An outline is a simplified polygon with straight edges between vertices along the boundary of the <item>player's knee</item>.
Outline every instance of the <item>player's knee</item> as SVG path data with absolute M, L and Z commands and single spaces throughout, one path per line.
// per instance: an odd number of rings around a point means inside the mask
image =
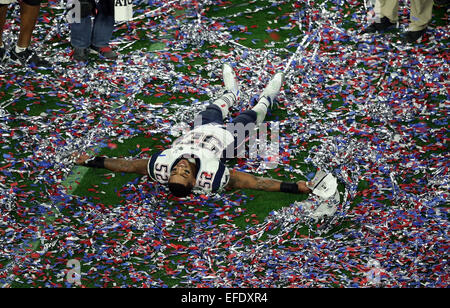
M 253 110 L 247 110 L 243 112 L 239 115 L 239 116 L 235 118 L 234 122 L 237 123 L 242 123 L 245 125 L 249 124 L 250 123 L 256 123 L 257 121 L 257 113 Z
M 24 3 L 31 6 L 40 6 L 41 2 L 43 1 L 41 0 L 23 0 Z
M 210 110 L 219 111 L 221 110 L 220 107 L 216 106 L 218 105 L 213 104 L 209 104 L 206 108 L 206 110 Z

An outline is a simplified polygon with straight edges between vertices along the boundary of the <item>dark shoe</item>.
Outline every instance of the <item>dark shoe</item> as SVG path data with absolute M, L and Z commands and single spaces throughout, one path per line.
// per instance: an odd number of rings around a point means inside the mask
M 14 62 L 23 66 L 29 65 L 42 68 L 48 68 L 51 66 L 49 62 L 37 56 L 35 52 L 29 48 L 22 52 L 16 53 L 14 46 L 10 51 L 10 59 Z
M 89 56 L 87 48 L 74 48 L 73 51 L 72 56 L 73 60 L 77 61 L 86 62 L 88 61 L 88 56 Z
M 116 60 L 118 57 L 117 53 L 112 50 L 109 46 L 101 47 L 99 47 L 91 46 L 91 52 L 100 56 L 106 59 L 112 60 Z
M 3 62 L 5 60 L 6 56 L 6 49 L 4 47 L 0 47 L 0 62 Z
M 445 7 L 450 6 L 450 0 L 434 0 L 434 5 L 440 7 Z
M 361 32 L 362 34 L 367 33 L 373 33 L 386 31 L 386 30 L 395 25 L 395 23 L 392 23 L 387 17 L 383 17 L 378 24 L 377 22 L 373 23 Z
M 416 42 L 420 43 L 423 36 L 426 31 L 426 29 L 422 29 L 424 30 L 416 31 L 408 31 L 404 33 L 401 39 L 402 43 L 410 43 L 408 44 L 416 43 Z

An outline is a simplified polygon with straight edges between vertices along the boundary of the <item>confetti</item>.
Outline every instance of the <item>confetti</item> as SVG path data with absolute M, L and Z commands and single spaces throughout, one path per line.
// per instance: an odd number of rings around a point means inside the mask
M 65 46 L 68 28 L 55 1 L 51 1 L 34 36 L 34 43 L 54 64 L 51 72 L 2 65 L 0 84 L 0 286 L 76 287 L 67 280 L 68 262 L 75 259 L 81 263 L 81 285 L 96 287 L 373 287 L 448 287 L 448 201 L 449 197 L 448 122 L 449 93 L 447 83 L 449 54 L 445 44 L 449 37 L 448 25 L 431 27 L 425 45 L 399 46 L 393 34 L 367 36 L 358 34 L 356 27 L 367 20 L 366 1 L 271 1 L 268 5 L 239 4 L 240 11 L 224 17 L 213 12 L 227 9 L 231 3 L 224 1 L 152 1 L 136 7 L 134 21 L 118 25 L 114 42 L 122 51 L 117 63 L 73 64 L 69 58 L 70 48 Z M 70 195 L 62 183 L 73 171 L 72 152 L 117 149 L 128 139 L 144 135 L 150 139 L 166 136 L 161 142 L 168 146 L 177 132 L 222 91 L 220 69 L 224 61 L 232 63 L 241 81 L 241 106 L 232 109 L 234 114 L 251 106 L 274 71 L 285 70 L 286 81 L 279 99 L 279 108 L 287 116 L 273 120 L 280 123 L 280 152 L 283 162 L 275 172 L 291 181 L 290 174 L 311 180 L 317 168 L 334 174 L 339 183 L 340 201 L 333 216 L 322 220 L 310 219 L 320 201 L 311 197 L 272 211 L 262 219 L 246 213 L 246 206 L 254 198 L 242 192 L 194 196 L 183 203 L 170 198 L 167 190 L 143 177 L 116 189 L 121 201 L 113 206 L 102 204 L 103 188 L 109 179 L 100 177 L 96 187 L 90 187 L 93 197 Z M 243 35 L 260 27 L 235 23 L 236 18 L 268 10 L 276 12 L 280 6 L 292 8 L 290 12 L 274 18 L 270 30 L 278 29 L 275 21 L 289 20 L 285 29 L 299 29 L 298 34 L 281 41 L 278 31 L 267 31 L 270 40 L 263 49 L 247 47 L 260 42 L 243 40 Z M 263 175 L 267 173 L 263 162 L 256 160 L 238 160 L 234 168 Z M 153 150 L 140 141 L 140 146 L 130 152 L 129 158 L 146 158 Z M 142 48 L 134 49 L 142 39 L 143 34 L 148 44 L 158 43 L 161 48 L 152 52 Z M 14 41 L 13 31 L 4 31 L 4 41 L 8 44 Z M 235 225 L 237 219 L 248 220 L 245 229 Z

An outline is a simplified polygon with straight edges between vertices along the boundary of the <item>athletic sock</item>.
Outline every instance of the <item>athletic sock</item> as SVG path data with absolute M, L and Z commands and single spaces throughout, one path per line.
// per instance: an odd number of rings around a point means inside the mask
M 258 125 L 262 123 L 264 120 L 271 105 L 271 99 L 265 96 L 261 97 L 257 104 L 251 109 L 257 113 L 257 123 Z
M 213 103 L 213 104 L 217 106 L 221 109 L 223 117 L 224 120 L 228 115 L 229 111 L 229 108 L 233 105 L 236 100 L 236 96 L 233 93 L 226 91 L 220 98 Z
M 22 48 L 24 47 L 20 47 L 16 44 L 15 48 L 15 52 L 18 53 L 24 52 L 27 48 L 28 47 Z

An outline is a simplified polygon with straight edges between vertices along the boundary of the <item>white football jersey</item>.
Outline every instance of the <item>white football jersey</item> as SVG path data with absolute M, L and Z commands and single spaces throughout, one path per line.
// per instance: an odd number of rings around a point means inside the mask
M 153 154 L 149 160 L 148 169 L 148 173 L 152 179 L 162 184 L 168 184 L 169 179 L 172 168 L 182 159 L 195 160 L 198 171 L 196 178 L 196 184 L 194 188 L 198 188 L 208 192 L 214 192 L 219 190 L 227 185 L 230 177 L 230 171 L 221 161 L 222 155 L 228 146 L 234 143 L 234 138 L 232 134 L 218 125 L 209 124 L 197 127 L 174 141 L 172 147 L 164 151 Z

